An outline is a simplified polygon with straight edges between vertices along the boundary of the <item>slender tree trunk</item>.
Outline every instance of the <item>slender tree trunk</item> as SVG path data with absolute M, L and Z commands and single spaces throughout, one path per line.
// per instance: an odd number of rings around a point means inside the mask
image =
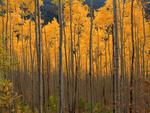
M 62 48 L 63 34 L 63 4 L 62 0 L 59 0 L 59 27 L 60 25 L 59 34 L 59 113 L 64 113 L 64 79 L 63 74 L 62 59 Z
M 85 95 L 86 99 L 85 97 L 87 103 L 88 101 L 88 54 L 86 52 L 86 59 L 85 57 L 86 61 L 86 64 L 85 69 L 86 67 L 86 71 L 85 78 L 86 76 L 85 87 Z
M 72 108 L 72 112 L 75 113 L 76 111 L 76 103 L 77 91 L 78 77 L 78 67 L 77 54 L 77 50 L 75 53 L 75 65 L 76 67 L 75 68 L 76 72 L 75 73 L 74 86 L 74 91 L 73 98 L 73 102 L 72 105 L 73 103 Z
M 121 73 L 120 80 L 120 84 L 119 82 L 120 88 L 120 101 L 119 106 L 120 104 L 120 109 L 121 111 L 119 112 L 124 112 L 124 100 L 123 102 L 124 98 L 124 51 L 123 53 L 124 49 L 124 16 L 125 4 L 125 0 L 123 0 L 121 3 L 120 0 L 118 0 L 119 8 L 119 15 L 120 25 L 119 23 L 120 27 L 120 75 Z M 121 10 L 121 6 L 122 4 L 122 8 Z
M 108 63 L 107 58 L 107 41 L 103 42 L 105 43 L 105 73 L 106 77 L 108 74 L 107 63 Z
M 94 18 L 93 9 L 93 0 L 90 0 L 90 33 L 89 48 L 89 70 L 90 84 L 90 113 L 93 113 L 93 91 L 92 80 L 92 76 L 93 72 L 92 74 L 93 68 L 93 64 L 92 66 L 93 62 L 92 59 L 93 59 L 92 55 L 93 57 L 93 51 L 92 53 L 93 49 L 93 36 L 92 38 L 93 34 L 93 16 Z
M 74 82 L 73 80 L 74 74 L 74 54 L 73 50 L 74 52 L 73 47 L 73 36 L 72 23 L 72 4 L 73 0 L 69 0 L 69 9 L 70 23 L 70 27 L 69 25 L 70 29 L 70 46 L 71 50 L 70 55 L 71 53 L 70 60 L 71 66 L 70 70 L 71 74 L 71 79 L 72 77 L 71 84 L 75 83 Z M 70 109 L 69 113 L 74 112 L 73 109 L 73 95 L 74 95 L 73 90 L 71 95 L 72 97 L 71 101 L 72 105 L 69 107 L 72 107 L 72 108 L 68 108 Z M 73 87 L 70 89 L 74 89 L 74 85 L 70 85 Z
M 112 86 L 113 91 L 112 89 L 113 93 L 112 96 L 113 94 L 113 113 L 116 113 L 116 99 L 115 95 L 116 97 L 115 92 L 115 77 L 114 68 L 114 63 L 113 65 L 113 71 L 112 80 L 112 84 L 113 88 Z M 112 56 L 113 64 L 114 62 L 114 31 L 113 30 L 114 30 L 112 26 L 112 42 L 113 52 Z
M 23 25 L 24 21 L 24 18 L 22 18 L 22 25 L 20 25 L 21 27 L 21 42 L 22 56 L 22 64 L 19 65 L 21 65 L 21 69 L 23 70 L 21 70 L 23 74 L 22 75 L 24 76 L 21 76 L 22 82 L 21 86 L 22 84 L 22 88 L 21 89 L 23 94 L 24 94 L 27 92 L 23 89 L 25 89 L 25 85 L 26 75 L 26 68 L 25 59 L 26 61 L 25 56 L 25 50 L 24 45 L 25 47 L 24 40 L 24 31 L 23 33 L 24 27 L 24 23 Z M 23 97 L 23 101 L 25 102 L 25 97 Z
M 145 19 L 144 8 L 142 8 L 142 23 L 143 31 L 143 35 L 144 39 L 142 49 L 142 74 L 144 78 L 145 76 L 145 52 L 144 54 L 145 50 L 146 38 L 145 25 Z
M 48 40 L 47 42 L 47 33 L 45 27 L 43 29 L 44 34 L 45 44 L 44 43 L 46 52 L 45 55 L 45 60 L 46 68 L 45 77 L 43 77 L 44 79 L 43 78 L 43 83 L 44 87 L 43 85 L 44 90 L 43 88 L 45 98 L 44 99 L 44 112 L 47 113 L 47 107 L 46 103 L 49 98 L 50 94 L 50 49 L 48 41 L 49 42 Z M 44 58 L 43 61 L 44 63 Z M 43 68 L 44 70 L 44 65 Z M 45 84 L 44 82 L 45 80 Z M 43 54 L 44 56 L 44 53 Z
M 4 22 L 4 15 L 2 15 L 2 47 L 4 50 L 5 46 L 5 36 L 4 31 L 5 33 Z M 2 10 L 3 12 L 3 7 Z
M 10 57 L 12 54 L 12 37 L 13 39 L 12 34 L 12 20 L 11 11 L 9 15 L 10 21 L 10 37 L 9 35 L 10 39 L 10 41 L 9 39 L 10 43 L 9 45 L 10 53 Z
M 114 60 L 113 58 L 114 64 L 113 68 L 114 72 L 114 76 L 113 74 L 114 78 L 114 82 L 113 83 L 114 89 L 113 93 L 115 94 L 113 94 L 114 98 L 113 96 L 114 100 L 114 104 L 113 113 L 119 113 L 118 97 L 118 89 L 119 75 L 119 64 L 118 49 L 119 45 L 118 44 L 118 24 L 117 26 L 118 22 L 118 20 L 117 13 L 118 15 L 117 10 L 117 4 L 116 0 L 113 0 L 113 10 L 114 22 L 114 26 L 113 41 L 114 44 L 113 45 L 113 49 L 114 53 L 113 56 Z
M 131 67 L 130 72 L 130 103 L 129 106 L 130 104 L 129 111 L 131 113 L 133 113 L 133 83 L 134 69 L 134 0 L 132 0 L 131 3 L 131 44 L 132 48 L 131 59 L 131 64 L 130 69 Z
M 67 57 L 68 59 L 67 54 L 67 47 L 66 36 L 66 32 L 64 27 L 64 44 L 65 58 L 66 69 L 67 81 L 67 90 L 66 88 L 67 92 L 67 99 L 68 109 L 69 113 L 71 113 L 71 109 L 70 106 L 71 108 L 70 101 L 70 84 L 69 80 L 70 76 L 69 78 L 68 64 L 68 60 Z
M 8 28 L 9 16 L 9 0 L 7 0 L 6 7 L 7 7 L 6 11 L 7 9 L 6 14 L 6 33 L 5 36 L 6 34 L 5 41 L 5 48 L 7 52 L 8 48 Z
M 76 105 L 77 101 L 76 103 L 77 99 L 78 88 L 78 84 L 79 80 L 78 81 L 80 74 L 80 36 L 79 31 L 80 33 L 79 29 L 79 25 L 76 27 L 78 27 L 77 30 L 78 28 L 78 32 L 77 36 L 78 34 L 77 48 L 75 54 L 76 70 L 75 82 L 74 93 L 74 98 L 73 102 L 74 100 L 73 107 L 73 113 L 76 113 Z
M 39 98 L 39 113 L 43 113 L 43 82 L 42 67 L 42 41 L 41 26 L 41 20 L 40 7 L 39 0 L 35 0 L 35 9 L 36 19 L 38 19 L 34 21 L 36 21 L 36 28 L 37 26 L 36 31 L 37 29 L 36 34 L 37 32 L 36 36 L 36 40 L 37 52 L 37 59 L 38 73 L 38 81 L 39 95 L 38 100 Z
M 109 38 L 108 43 L 108 49 L 109 61 L 109 74 L 111 77 L 112 73 L 112 60 L 111 56 L 110 43 L 110 38 L 108 33 L 108 40 Z
M 30 60 L 31 66 L 31 83 L 32 97 L 32 110 L 34 113 L 34 76 L 33 78 L 34 74 L 34 67 L 33 56 L 32 51 L 33 53 L 32 48 L 32 30 L 31 32 L 32 28 L 32 22 L 30 18 L 30 24 L 29 28 L 30 32 L 29 30 L 30 34 L 29 44 L 30 50 L 30 58 L 31 62 Z

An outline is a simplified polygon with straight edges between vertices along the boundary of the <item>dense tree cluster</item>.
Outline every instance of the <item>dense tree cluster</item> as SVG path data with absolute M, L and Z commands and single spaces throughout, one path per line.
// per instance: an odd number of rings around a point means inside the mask
M 41 17 L 41 12 L 40 8 L 43 4 L 43 0 L 0 0 L 0 82 L 0 112 L 4 113 L 8 113 L 12 112 L 17 113 L 37 113 L 98 113 L 150 113 L 150 32 L 149 3 L 149 1 L 107 0 L 104 6 L 96 10 L 93 7 L 94 0 L 90 0 L 90 5 L 85 5 L 83 0 L 55 0 L 52 2 L 58 5 L 58 19 L 54 18 L 49 23 L 45 25 Z

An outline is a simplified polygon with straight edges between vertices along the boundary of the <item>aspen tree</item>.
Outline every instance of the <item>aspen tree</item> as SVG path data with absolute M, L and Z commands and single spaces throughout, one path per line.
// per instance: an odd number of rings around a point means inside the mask
M 64 1 L 60 0 L 58 2 L 59 17 L 59 27 L 60 25 L 59 32 L 59 113 L 64 113 L 64 81 L 63 72 L 63 68 L 62 65 L 63 67 L 62 62 L 62 50 L 63 36 L 63 2 Z
M 114 104 L 113 108 L 114 106 L 113 111 L 113 113 L 118 113 L 118 88 L 119 74 L 119 64 L 118 49 L 118 20 L 117 13 L 118 15 L 117 10 L 117 4 L 116 0 L 113 0 L 113 11 L 114 23 L 114 27 L 113 32 L 114 30 L 113 37 L 113 50 L 114 48 L 113 52 L 114 50 L 113 54 L 114 52 L 113 56 L 114 66 L 113 65 L 114 76 L 113 74 L 114 78 L 113 82 L 114 90 L 113 94 L 114 98 L 113 96 L 114 99 L 113 102 L 114 100 Z
M 130 69 L 131 67 L 130 72 L 130 99 L 129 104 L 130 102 L 129 111 L 131 113 L 133 113 L 133 86 L 134 72 L 134 56 L 135 58 L 134 54 L 135 56 L 134 49 L 134 0 L 132 0 L 131 3 L 131 44 L 132 48 L 131 59 Z
M 90 0 L 90 32 L 89 47 L 89 70 L 90 84 L 90 113 L 93 113 L 93 88 L 92 81 L 93 71 L 92 73 L 93 69 L 93 64 L 92 66 L 93 62 L 92 59 L 93 59 L 92 55 L 93 57 L 93 51 L 92 53 L 93 49 L 93 21 L 94 15 L 93 4 L 93 0 Z
M 43 113 L 43 82 L 42 67 L 42 41 L 41 26 L 41 18 L 40 9 L 40 5 L 39 0 L 35 0 L 35 19 L 36 39 L 37 58 L 38 70 L 38 84 L 39 98 L 38 96 L 39 104 L 39 113 Z

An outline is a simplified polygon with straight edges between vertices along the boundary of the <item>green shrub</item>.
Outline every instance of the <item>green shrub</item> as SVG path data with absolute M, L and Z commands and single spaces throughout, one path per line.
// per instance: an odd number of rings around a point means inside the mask
M 50 112 L 55 113 L 57 112 L 57 106 L 58 102 L 57 97 L 53 96 L 50 96 L 47 104 L 48 108 L 50 111 Z
M 19 99 L 16 101 L 15 108 L 15 113 L 32 113 L 32 112 L 31 108 L 27 105 L 23 103 L 21 99 Z
M 78 108 L 80 113 L 83 113 L 85 110 L 85 106 L 86 106 L 85 102 L 83 98 L 81 98 L 80 97 L 79 102 Z

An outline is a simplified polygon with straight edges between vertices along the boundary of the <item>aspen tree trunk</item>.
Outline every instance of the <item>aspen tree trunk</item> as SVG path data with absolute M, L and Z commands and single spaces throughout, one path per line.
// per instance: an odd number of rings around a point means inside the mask
M 67 99 L 68 109 L 69 113 L 71 113 L 70 102 L 70 88 L 69 84 L 70 86 L 69 80 L 70 76 L 69 78 L 68 64 L 67 53 L 67 47 L 66 36 L 66 32 L 64 27 L 64 44 L 65 58 L 66 69 L 67 81 L 67 90 L 66 88 L 67 92 Z
M 136 60 L 136 67 L 137 67 L 136 71 L 137 75 L 136 73 L 137 79 L 139 79 L 140 69 L 140 45 L 139 44 L 140 40 L 139 42 L 138 31 L 138 27 L 136 33 L 137 31 L 137 38 L 135 39 L 136 41 L 136 57 L 137 55 Z
M 39 113 L 43 113 L 43 82 L 42 67 L 42 41 L 41 26 L 41 20 L 40 7 L 39 0 L 35 0 L 35 12 L 36 16 L 35 14 L 37 21 L 36 19 L 36 23 L 35 23 L 37 28 L 35 29 L 37 30 L 36 33 L 37 33 L 36 35 L 36 39 L 37 53 L 37 58 L 38 72 L 38 81 L 39 95 L 38 100 L 39 98 Z
M 9 27 L 10 31 L 10 37 L 9 35 L 10 39 L 9 41 L 10 41 L 9 47 L 10 51 L 10 56 L 12 56 L 12 37 L 13 39 L 12 34 L 12 19 L 11 12 L 9 13 L 10 23 L 10 29 Z
M 9 47 L 10 52 L 9 50 L 10 54 L 9 52 L 10 56 L 10 57 L 12 57 L 10 60 L 10 64 L 11 63 L 13 62 L 13 58 L 12 55 L 13 57 L 12 53 L 12 46 L 13 44 L 12 45 L 13 41 L 12 26 L 12 19 L 11 10 L 9 14 L 10 21 L 9 25 L 10 24 L 9 28 L 10 32 L 10 36 L 9 34 L 10 39 L 9 42 L 10 40 L 9 44 L 10 42 Z M 14 82 L 14 78 L 13 71 L 10 67 L 10 73 L 12 85 L 12 95 L 14 92 L 14 84 L 15 86 Z M 15 106 L 14 105 L 14 101 L 11 103 L 13 103 L 12 106 L 13 110 Z
M 125 49 L 123 50 L 124 56 L 124 75 L 128 75 L 126 74 L 128 74 L 127 69 L 126 55 L 126 50 Z M 128 98 L 127 100 L 128 96 L 125 96 L 123 100 L 125 105 L 124 106 L 124 113 L 126 113 L 128 110 L 128 106 L 127 108 L 128 104 Z M 124 95 L 127 90 L 125 87 L 127 83 L 127 77 L 125 76 L 124 87 Z M 125 35 L 124 36 L 125 38 Z M 125 45 L 124 46 L 125 48 Z
M 110 38 L 108 33 L 108 40 L 109 38 L 108 43 L 108 48 L 109 62 L 109 73 L 108 77 L 110 78 L 108 78 L 111 84 L 111 82 L 112 78 L 111 80 L 112 74 L 112 58 L 111 51 L 112 51 L 110 47 L 110 42 L 111 44 Z M 109 98 L 108 102 L 110 105 L 111 101 L 111 98 Z M 110 90 L 110 94 L 111 96 L 111 92 Z
M 57 51 L 57 45 L 56 47 L 57 42 L 57 38 L 55 38 L 54 47 L 54 55 L 55 61 L 54 59 L 55 64 L 53 65 L 55 65 L 54 70 L 55 70 L 53 76 L 53 78 L 54 76 L 57 80 L 58 70 L 57 72 L 58 60 L 58 56 L 57 58 L 58 55 L 56 49 Z M 54 81 L 53 80 L 54 84 L 53 82 L 54 88 L 54 95 L 56 95 L 55 85 L 55 78 Z M 55 76 L 56 76 L 57 77 L 55 77 Z
M 31 85 L 32 95 L 31 93 L 32 97 L 32 110 L 34 113 L 34 76 L 33 78 L 34 74 L 34 64 L 33 60 L 32 47 L 32 30 L 31 32 L 32 28 L 32 23 L 31 22 L 32 22 L 30 18 L 30 25 L 29 28 L 30 32 L 29 30 L 30 34 L 29 44 L 30 50 L 30 55 L 31 69 Z
M 146 38 L 145 25 L 145 14 L 144 7 L 142 7 L 142 21 L 143 33 L 144 41 L 142 47 L 142 74 L 145 79 L 148 79 L 148 73 L 146 73 L 147 67 L 146 69 L 145 63 L 146 59 L 145 61 L 145 52 Z M 147 101 L 148 97 L 145 101 L 145 113 L 148 113 L 148 108 L 147 110 L 148 102 Z M 144 93 L 149 93 L 147 91 Z M 148 60 L 147 59 L 147 61 L 148 61 Z M 146 63 L 147 63 L 147 62 L 146 61 Z
M 44 78 L 45 82 L 45 86 L 43 82 L 43 84 L 45 88 L 44 87 L 45 96 L 44 100 L 45 98 L 44 105 L 45 110 L 43 111 L 47 112 L 46 102 L 49 98 L 50 94 L 50 70 L 51 70 L 50 66 L 51 68 L 50 63 L 50 49 L 49 44 L 47 40 L 47 35 L 46 30 L 47 29 L 43 28 L 44 32 L 43 30 L 44 34 L 45 44 L 46 53 L 45 54 L 46 59 L 45 57 L 46 61 L 46 71 L 48 72 L 44 73 L 47 75 L 44 77 L 45 79 Z
M 82 69 L 81 62 L 81 50 L 80 45 L 81 47 L 80 40 L 80 33 L 81 35 L 80 25 L 78 25 L 78 43 L 77 44 L 78 50 L 77 54 L 78 52 L 78 58 L 77 56 L 78 60 L 78 65 L 77 63 L 78 67 L 78 69 L 77 76 L 78 74 L 77 81 L 78 79 L 76 86 L 77 87 L 76 90 L 77 88 L 76 93 L 78 94 L 78 98 L 77 100 L 79 103 L 80 95 L 80 91 L 81 91 L 80 87 L 77 86 L 81 86 L 80 82 L 81 84 L 80 80 L 81 74 L 81 67 Z M 76 103 L 77 103 L 77 102 L 76 101 Z
M 79 79 L 78 81 L 80 74 L 80 36 L 79 31 L 80 33 L 79 28 L 79 24 L 78 27 L 78 38 L 77 45 L 77 49 L 75 53 L 75 57 L 76 67 L 76 72 L 75 81 L 74 94 L 74 98 L 73 102 L 74 100 L 73 107 L 73 113 L 76 113 L 76 105 L 77 101 L 76 103 L 77 99 L 77 95 L 78 91 L 77 93 L 78 89 L 78 85 Z
M 149 79 L 150 78 L 149 75 L 149 69 L 150 65 L 149 64 L 149 60 L 147 58 L 147 79 Z M 150 94 L 150 90 L 148 93 Z M 150 100 L 150 97 L 149 98 Z M 149 104 L 150 106 L 150 103 Z M 150 110 L 149 109 L 149 111 L 150 111 Z
M 120 27 L 120 70 L 121 68 L 120 75 L 121 73 L 120 80 L 120 84 L 119 82 L 120 88 L 120 109 L 121 111 L 119 112 L 124 112 L 124 51 L 123 53 L 124 47 L 124 16 L 125 4 L 125 0 L 123 0 L 121 3 L 120 0 L 118 0 L 119 8 L 119 15 L 120 25 L 119 23 Z M 122 8 L 121 10 L 121 6 L 122 4 Z
M 113 57 L 114 64 L 113 69 L 114 73 L 113 77 L 114 76 L 113 84 L 114 88 L 112 89 L 114 89 L 113 94 L 114 102 L 113 113 L 119 113 L 118 98 L 118 88 L 119 74 L 119 64 L 118 49 L 119 45 L 118 44 L 118 27 L 117 23 L 118 24 L 117 9 L 117 4 L 116 0 L 113 0 L 113 11 L 114 23 L 114 27 L 113 31 L 114 29 L 113 38 L 113 52 L 114 50 L 113 54 L 114 52 Z
M 22 71 L 23 75 L 22 73 L 23 76 L 21 76 L 22 85 L 21 83 L 22 87 L 21 89 L 23 94 L 24 94 L 27 92 L 23 89 L 25 89 L 25 83 L 26 77 L 25 79 L 26 75 L 26 70 L 25 57 L 25 50 L 24 45 L 25 47 L 24 40 L 24 33 L 23 32 L 24 28 L 23 24 L 24 22 L 24 18 L 22 18 L 22 24 L 20 25 L 21 27 L 21 42 L 22 56 L 22 63 L 21 67 Z M 25 97 L 23 97 L 23 101 L 25 102 Z
M 43 78 L 43 113 L 46 113 L 46 77 L 44 75 Z M 43 69 L 44 70 L 44 65 L 43 66 L 42 64 L 42 71 Z M 42 61 L 43 63 L 44 64 L 44 59 L 42 59 Z M 43 76 L 45 73 L 44 72 L 44 71 L 43 71 Z M 43 50 L 42 49 L 42 51 L 43 51 Z M 43 56 L 43 53 L 42 54 Z
M 108 75 L 107 62 L 108 62 L 107 59 L 107 41 L 103 42 L 105 43 L 105 75 L 107 76 Z
M 100 65 L 100 58 L 99 60 L 100 54 L 100 42 L 99 33 L 98 33 L 99 31 L 97 27 L 97 36 L 98 34 L 97 38 L 98 41 L 97 42 L 96 55 L 96 75 L 97 79 L 96 84 L 97 82 L 96 96 L 97 99 L 96 102 L 99 102 L 100 99 L 99 96 L 100 98 L 99 93 L 100 95 L 99 90 L 99 84 L 100 86 L 99 82 L 100 78 L 99 80 L 100 77 L 98 76 L 102 75 L 100 73 L 100 67 L 99 69 Z
M 110 38 L 108 33 L 108 49 L 109 61 L 109 69 L 110 73 L 109 71 L 110 77 L 112 74 L 112 60 L 111 56 L 110 43 Z
M 136 113 L 136 75 L 135 76 L 133 79 L 133 86 L 134 90 L 133 95 L 134 104 L 133 109 L 133 113 Z M 135 44 L 135 48 L 134 46 L 135 50 L 134 49 L 135 53 L 135 56 L 136 56 L 136 41 L 137 36 L 136 38 L 137 34 L 136 31 L 137 27 L 135 22 L 134 26 L 134 36 Z M 133 65 L 134 65 L 133 71 L 134 69 L 134 74 L 136 74 L 136 61 L 136 57 L 135 58 L 134 61 L 135 59 L 134 63 L 135 62 Z M 135 19 L 133 20 L 135 21 Z
M 46 54 L 45 52 L 46 56 L 46 61 L 47 67 L 46 65 L 47 73 L 47 78 L 46 76 L 47 80 L 47 94 L 48 98 L 45 99 L 48 99 L 50 95 L 50 71 L 51 73 L 50 69 L 51 71 L 50 58 L 50 48 L 48 44 L 47 37 L 47 33 L 45 27 L 44 29 L 45 42 Z M 50 44 L 50 46 L 51 46 L 51 45 Z
M 75 79 L 73 79 L 74 75 L 74 58 L 73 45 L 73 36 L 72 23 L 72 4 L 73 0 L 69 0 L 69 9 L 70 23 L 70 27 L 69 25 L 70 29 L 70 46 L 71 50 L 70 55 L 71 53 L 70 58 L 71 68 L 70 69 L 71 75 L 72 81 L 71 79 L 71 84 L 75 83 L 74 82 L 73 80 Z M 71 99 L 72 97 L 71 102 L 72 104 L 69 109 L 69 113 L 73 112 L 73 94 L 74 96 L 73 90 L 71 96 L 72 96 Z M 72 84 L 71 87 L 72 85 L 71 89 L 74 89 L 74 87 Z
M 9 54 L 12 58 L 12 37 L 13 39 L 12 34 L 12 20 L 11 11 L 9 14 L 10 21 L 9 26 L 9 32 L 10 30 L 9 34 L 10 32 L 9 37 L 10 37 L 9 42 Z M 11 81 L 14 86 L 13 82 L 13 78 L 12 69 L 10 67 L 10 73 L 9 73 L 11 77 Z M 12 61 L 12 59 L 10 59 L 10 64 Z M 13 89 L 13 88 L 12 87 L 12 89 Z M 13 90 L 12 91 L 13 93 Z
M 7 9 L 6 14 L 6 33 L 5 36 L 6 34 L 5 41 L 5 48 L 7 52 L 8 48 L 8 28 L 9 16 L 9 0 L 5 1 L 7 2 L 6 5 L 7 8 L 6 11 Z
M 4 22 L 4 15 L 2 15 L 2 47 L 4 50 L 5 46 L 5 36 L 4 31 L 5 33 Z M 3 8 L 2 9 L 3 11 Z
M 102 54 L 100 48 L 100 41 L 99 30 L 99 28 L 97 32 L 98 34 L 98 62 L 99 64 L 98 71 L 99 69 L 98 73 L 99 71 L 99 76 L 102 76 L 102 70 L 101 65 L 102 67 L 102 61 L 101 63 L 102 59 Z
M 34 6 L 35 4 L 34 8 L 35 7 L 34 11 L 35 9 L 35 16 L 34 14 L 35 18 L 34 16 L 35 20 L 35 36 L 36 42 L 37 44 L 38 38 L 38 34 L 37 21 L 37 0 L 34 0 Z M 38 45 L 36 44 L 36 50 L 38 50 Z
M 74 86 L 74 90 L 73 99 L 72 108 L 72 112 L 75 113 L 76 109 L 76 103 L 77 89 L 78 75 L 78 66 L 77 55 L 77 51 L 76 49 L 75 56 L 75 73 Z
M 34 16 L 35 20 L 35 41 L 36 45 L 35 43 L 36 51 L 36 56 L 38 59 L 37 55 L 38 57 L 38 30 L 37 23 L 38 25 L 37 18 L 37 0 L 34 0 L 34 8 L 35 12 Z M 37 103 L 38 107 L 39 108 L 39 105 L 40 107 L 38 100 L 39 102 L 39 97 L 37 100 L 37 98 L 39 94 L 39 93 L 35 95 L 35 103 Z M 37 76 L 35 76 L 35 79 L 37 79 Z M 37 91 L 35 88 L 35 93 Z M 36 64 L 37 66 L 37 61 Z M 35 84 L 36 86 L 36 81 Z M 37 69 L 36 70 L 37 72 Z M 38 110 L 39 110 L 39 109 L 38 109 Z
M 59 34 L 59 113 L 64 113 L 64 79 L 63 74 L 62 59 L 62 48 L 63 34 L 63 4 L 62 0 L 59 0 L 59 7 L 58 5 L 59 9 L 59 27 L 60 25 Z
M 131 3 L 131 43 L 132 49 L 131 58 L 131 62 L 130 66 L 131 64 L 130 69 L 131 67 L 130 72 L 130 103 L 129 106 L 130 104 L 129 108 L 129 112 L 132 113 L 133 113 L 133 81 L 134 77 L 133 79 L 134 73 L 134 0 L 132 0 Z
M 105 65 L 104 63 L 105 67 L 105 72 L 104 76 L 102 80 L 103 80 L 102 93 L 103 97 L 102 95 L 104 105 L 106 108 L 106 90 L 105 92 L 106 88 L 106 84 L 105 81 L 106 83 L 106 78 L 108 73 L 107 66 L 107 40 L 108 39 L 104 40 L 105 48 L 104 47 L 105 55 Z
M 112 81 L 112 85 L 113 85 L 112 87 L 113 91 L 112 89 L 113 102 L 113 108 L 112 106 L 113 110 L 113 113 L 116 113 L 116 99 L 115 95 L 116 97 L 115 92 L 115 79 L 114 66 L 114 28 L 113 30 L 114 25 L 112 28 L 112 44 L 113 50 L 112 48 L 113 52 L 112 56 L 113 64 L 113 70 Z
M 86 71 L 85 78 L 86 76 L 85 85 L 85 98 L 87 103 L 88 101 L 88 54 L 86 52 L 86 59 L 85 57 L 86 61 L 86 64 L 85 69 L 86 67 Z M 88 50 L 87 49 L 87 51 L 88 51 Z
M 90 33 L 89 48 L 89 70 L 90 84 L 90 113 L 93 113 L 93 91 L 92 80 L 92 76 L 93 72 L 92 74 L 93 69 L 92 65 L 93 67 L 92 63 L 93 64 L 92 58 L 93 59 L 92 55 L 93 56 L 92 48 L 93 50 L 93 36 L 92 38 L 93 32 L 93 17 L 94 19 L 93 15 L 94 17 L 93 10 L 93 0 L 90 0 Z
M 39 35 L 38 39 L 39 37 L 38 42 L 39 40 L 38 45 L 38 53 L 39 51 L 38 60 L 38 64 L 39 62 L 38 69 L 38 73 L 39 79 L 38 77 L 39 81 L 39 88 L 40 94 L 39 98 L 40 110 L 39 109 L 40 113 L 44 112 L 43 111 L 43 79 L 42 75 L 43 77 L 42 72 L 42 40 L 41 27 L 41 23 L 40 18 L 41 20 L 40 11 L 39 0 L 37 0 L 37 15 L 38 19 L 37 17 L 38 23 L 38 37 Z
M 138 86 L 139 72 L 140 68 L 139 67 L 139 42 L 138 31 L 138 27 L 136 24 L 135 29 L 135 55 L 136 53 L 135 62 L 135 70 L 134 68 L 135 72 L 135 77 L 134 81 L 136 82 L 134 82 L 135 92 L 134 90 L 135 94 L 135 103 L 134 101 L 135 104 L 135 108 L 134 106 L 135 110 L 134 108 L 135 112 L 136 113 L 138 112 L 137 108 L 138 102 Z
M 144 41 L 142 47 L 142 74 L 144 78 L 145 76 L 145 52 L 144 54 L 145 50 L 146 38 L 145 25 L 145 19 L 144 8 L 142 6 L 142 21 L 143 33 Z
M 102 90 L 103 83 L 102 81 L 103 77 L 103 73 L 102 66 L 103 68 L 102 61 L 103 61 L 102 50 L 100 50 L 100 56 L 99 61 L 100 59 L 99 63 L 100 61 L 100 68 L 99 66 L 100 74 L 100 78 L 101 84 L 100 82 L 100 87 Z M 101 89 L 100 92 L 100 100 L 104 99 L 103 98 L 102 95 L 102 91 Z M 102 105 L 102 100 L 101 102 Z M 100 48 L 100 47 L 99 46 L 99 48 Z

